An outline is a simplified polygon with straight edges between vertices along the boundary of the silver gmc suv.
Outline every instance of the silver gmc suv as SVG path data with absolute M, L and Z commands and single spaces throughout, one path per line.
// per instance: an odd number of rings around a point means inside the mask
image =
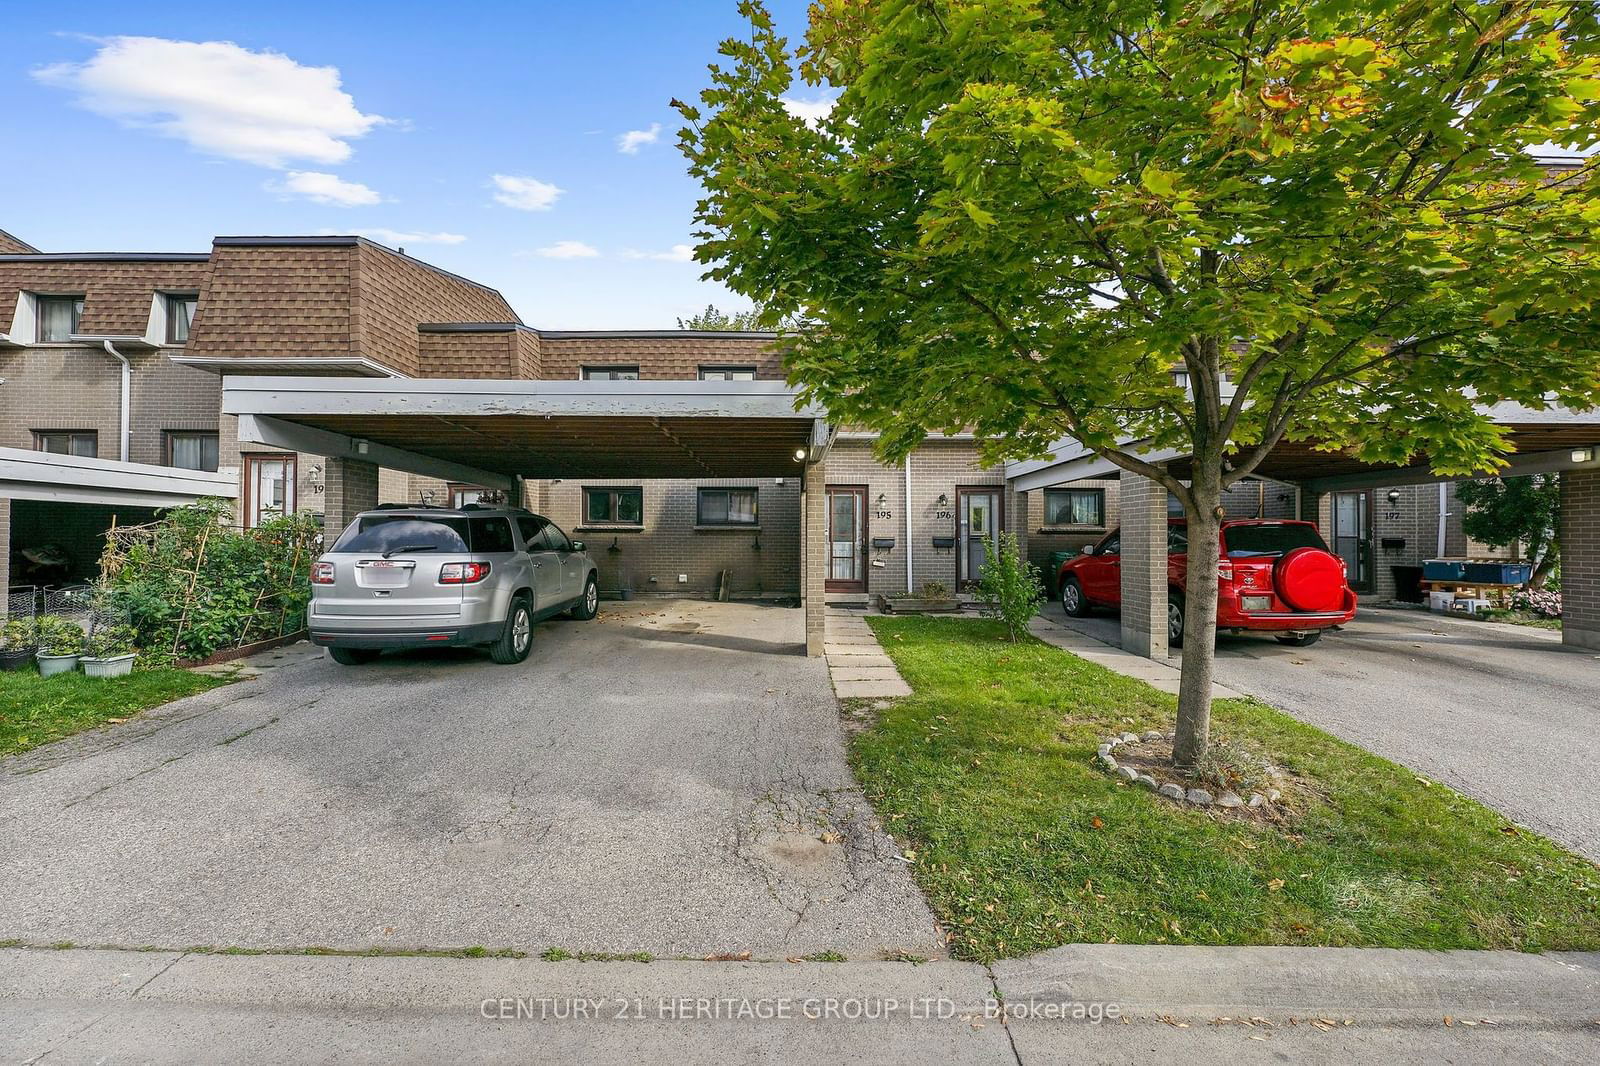
M 553 522 L 522 509 L 473 505 L 456 508 L 385 505 L 359 515 L 312 567 L 308 627 L 312 643 L 328 647 L 333 660 L 348 666 L 372 661 L 383 649 L 434 646 L 487 646 L 495 663 L 515 664 L 528 658 L 534 622 L 564 611 L 579 619 L 592 619 L 598 611 L 597 571 L 582 542 L 571 541 Z

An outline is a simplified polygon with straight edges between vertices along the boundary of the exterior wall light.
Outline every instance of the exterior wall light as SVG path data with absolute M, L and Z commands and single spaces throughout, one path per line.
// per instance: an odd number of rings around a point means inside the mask
M 1571 455 L 1571 460 L 1575 463 L 1586 463 L 1592 461 L 1594 457 L 1594 448 L 1577 448 L 1572 450 Z
M 1394 488 L 1387 493 L 1387 499 L 1390 504 L 1394 504 L 1398 503 L 1401 497 L 1400 489 Z
M 809 451 L 805 448 L 800 448 L 795 451 L 793 458 L 795 462 L 800 463 L 805 462 Z

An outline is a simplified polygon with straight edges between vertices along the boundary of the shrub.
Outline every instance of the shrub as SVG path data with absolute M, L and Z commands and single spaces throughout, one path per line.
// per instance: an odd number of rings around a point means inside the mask
M 1562 614 L 1562 597 L 1559 589 L 1529 589 L 1518 590 L 1511 598 L 1512 609 L 1524 611 L 1543 618 L 1560 618 Z
M 987 562 L 976 588 L 984 616 L 998 619 L 1004 624 L 1012 641 L 1018 640 L 1039 610 L 1044 598 L 1039 569 L 1021 557 L 1015 534 L 1002 533 L 996 546 L 992 544 L 987 548 Z
M 134 653 L 136 649 L 136 633 L 130 625 L 110 625 L 97 628 L 89 637 L 85 645 L 85 655 L 92 658 L 112 658 Z
M 105 610 L 133 626 L 136 644 L 151 664 L 206 658 L 217 651 L 298 631 L 304 627 L 305 610 L 310 598 L 309 567 L 316 554 L 314 516 L 296 513 L 267 521 L 252 529 L 234 528 L 231 504 L 222 500 L 203 500 L 194 505 L 168 510 L 153 524 L 116 530 L 101 560 Z
M 10 651 L 31 650 L 36 647 L 36 640 L 32 626 L 29 622 L 19 619 L 13 619 L 0 626 L 0 651 Z
M 34 640 L 40 653 L 49 656 L 56 656 L 81 654 L 84 643 L 84 632 L 76 622 L 54 615 L 45 615 L 36 619 L 33 626 Z
M 921 594 L 924 599 L 932 601 L 949 600 L 950 594 L 948 586 L 941 581 L 926 581 L 921 588 Z

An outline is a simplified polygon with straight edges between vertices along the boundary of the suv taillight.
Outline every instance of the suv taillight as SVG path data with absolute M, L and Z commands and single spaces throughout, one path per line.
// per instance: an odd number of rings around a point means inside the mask
M 486 562 L 466 562 L 462 563 L 446 563 L 441 567 L 439 580 L 441 584 L 476 583 L 485 579 L 490 571 L 490 564 Z
M 313 584 L 322 584 L 327 585 L 335 583 L 335 567 L 331 562 L 323 561 L 317 561 L 312 567 L 310 579 Z
M 1234 578 L 1234 573 L 1233 564 L 1231 560 L 1224 559 L 1219 562 L 1218 575 L 1219 581 L 1226 582 L 1232 582 Z

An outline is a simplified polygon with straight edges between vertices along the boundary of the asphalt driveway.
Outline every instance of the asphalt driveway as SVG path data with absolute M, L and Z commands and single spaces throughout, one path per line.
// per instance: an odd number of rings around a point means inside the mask
M 1564 646 L 1557 631 L 1452 618 L 1417 611 L 1363 608 L 1352 623 L 1308 648 L 1283 647 L 1267 636 L 1219 637 L 1214 679 L 1481 800 L 1516 822 L 1544 834 L 1591 859 L 1600 859 L 1600 654 Z M 1045 609 L 1049 619 L 1117 644 L 1118 620 L 1108 613 L 1069 621 L 1054 602 Z
M 607 605 L 598 622 L 553 621 L 538 627 L 533 657 L 518 667 L 498 667 L 479 656 L 445 649 L 387 656 L 372 666 L 344 669 L 303 645 L 262 677 L 181 701 L 121 725 L 0 763 L 0 940 L 166 946 L 502 947 L 689 955 L 749 951 L 762 958 L 837 949 L 855 958 L 902 950 L 934 956 L 941 948 L 930 912 L 851 779 L 824 662 L 802 657 L 799 610 L 675 601 L 661 606 Z

